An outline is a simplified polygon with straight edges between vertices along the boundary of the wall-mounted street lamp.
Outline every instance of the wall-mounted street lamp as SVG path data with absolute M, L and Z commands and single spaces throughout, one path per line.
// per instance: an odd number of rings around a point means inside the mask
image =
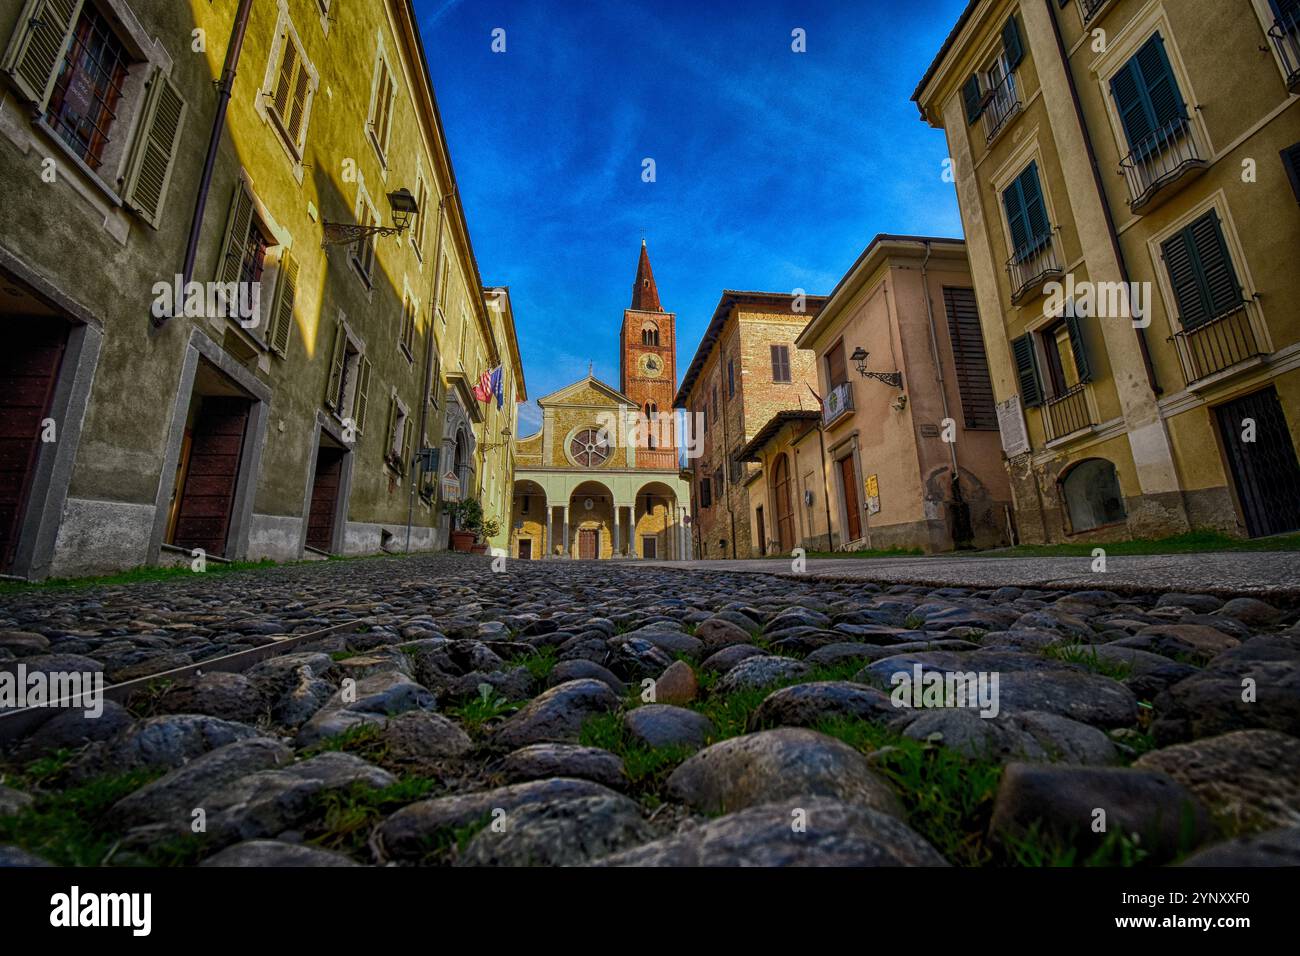
M 860 375 L 866 378 L 874 379 L 896 388 L 902 389 L 902 375 L 900 371 L 889 372 L 869 371 L 866 367 L 866 363 L 869 353 L 859 346 L 855 350 L 850 357 Z
M 388 237 L 402 234 L 410 226 L 412 219 L 420 213 L 417 200 L 408 189 L 403 188 L 388 194 L 394 226 L 363 225 L 351 223 L 322 222 L 323 234 L 322 247 L 333 245 L 351 244 L 375 235 Z

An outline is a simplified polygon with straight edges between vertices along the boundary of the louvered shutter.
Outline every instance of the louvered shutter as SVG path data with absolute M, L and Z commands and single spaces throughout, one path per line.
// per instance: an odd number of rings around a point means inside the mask
M 395 394 L 390 399 L 385 430 L 385 446 L 384 457 L 389 460 L 396 451 L 396 429 L 398 408 Z
M 1205 295 L 1209 305 L 1211 318 L 1231 312 L 1243 303 L 1243 295 L 1217 214 L 1211 211 L 1192 224 L 1189 228 L 1205 285 Z
M 1017 178 L 1004 190 L 1003 197 L 1004 206 L 1011 235 L 1013 251 L 1018 261 L 1024 255 L 1029 246 L 1030 231 L 1025 215 L 1025 205 L 1023 196 L 1021 179 Z
M 281 258 L 280 271 L 271 319 L 271 327 L 268 334 L 268 343 L 273 351 L 285 358 L 293 325 L 293 316 L 300 268 L 297 259 L 287 250 Z
M 1166 52 L 1162 36 L 1157 32 L 1135 56 L 1144 79 L 1154 127 L 1157 131 L 1162 130 L 1181 119 L 1186 120 L 1186 114 L 1181 94 Z
M 1024 58 L 1024 46 L 1017 18 L 1013 15 L 1008 20 L 1004 26 L 1002 33 L 1004 49 L 1008 72 L 1014 70 Z
M 1135 58 L 1126 63 L 1111 80 L 1111 90 L 1131 151 L 1149 142 L 1154 132 L 1153 121 L 1144 98 L 1141 75 Z
M 408 414 L 404 420 L 403 430 L 400 471 L 404 476 L 410 472 L 413 459 L 413 442 L 415 429 L 414 424 L 411 420 Z
M 1043 400 L 1043 392 L 1032 334 L 1026 334 L 1014 340 L 1012 344 L 1013 354 L 1016 363 L 1022 404 L 1026 407 L 1041 405 Z
M 957 382 L 963 408 L 965 427 L 973 429 L 996 429 L 995 405 L 974 290 L 962 287 L 944 287 L 943 292 Z
M 972 124 L 980 117 L 982 110 L 980 105 L 981 91 L 980 79 L 978 75 L 972 75 L 962 87 L 962 91 L 968 123 Z
M 1092 375 L 1083 329 L 1079 320 L 1071 307 L 1066 316 L 1066 325 L 1079 383 L 1085 383 L 1091 381 Z
M 236 283 L 240 281 L 245 248 L 251 226 L 254 209 L 253 197 L 242 177 L 237 182 L 229 216 L 222 254 L 218 269 L 218 280 L 223 283 Z
M 342 383 L 346 346 L 346 334 L 342 321 L 337 321 L 335 328 L 335 333 L 333 345 L 331 350 L 330 369 L 325 400 L 326 406 L 337 412 L 342 412 L 338 400 L 339 391 Z
M 1190 329 L 1208 320 L 1210 316 L 1208 303 L 1204 295 L 1199 265 L 1194 253 L 1189 230 L 1184 229 L 1161 244 L 1162 254 L 1177 304 L 1179 321 L 1185 329 Z
M 362 434 L 364 430 L 368 406 L 368 396 L 371 374 L 371 361 L 363 354 L 358 360 L 358 378 L 354 402 L 354 412 L 353 417 L 356 434 Z
M 1300 202 L 1300 142 L 1281 151 L 1282 162 L 1298 202 Z
M 29 102 L 43 108 L 56 80 L 59 66 L 82 8 L 82 0 L 28 0 L 17 20 L 0 69 L 10 76 L 19 93 Z
M 149 90 L 139 134 L 135 141 L 123 192 L 125 202 L 156 229 L 160 224 L 167 190 L 175 161 L 187 108 L 178 90 L 161 71 L 155 71 Z
M 1037 249 L 1050 232 L 1050 226 L 1044 197 L 1042 191 L 1036 163 L 1032 163 L 1020 176 L 1025 219 L 1029 233 L 1030 248 Z
M 283 51 L 280 70 L 274 95 L 273 103 L 275 111 L 282 120 L 287 120 L 292 93 L 298 57 L 296 47 L 287 30 L 283 36 Z
M 291 110 L 288 122 L 288 131 L 294 147 L 299 147 L 302 141 L 303 125 L 307 98 L 310 87 L 310 77 L 304 63 L 299 67 L 296 79 Z

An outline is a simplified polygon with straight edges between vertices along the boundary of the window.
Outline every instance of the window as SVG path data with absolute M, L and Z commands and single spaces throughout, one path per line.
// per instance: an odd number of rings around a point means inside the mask
M 969 288 L 944 286 L 943 293 L 958 388 L 961 399 L 966 429 L 997 430 L 995 405 L 974 290 Z
M 718 467 L 715 471 L 713 477 L 713 485 L 714 493 L 720 497 L 725 493 L 725 488 L 723 476 L 723 471 L 722 467 Z
M 368 392 L 371 374 L 371 364 L 364 354 L 361 345 L 351 335 L 345 323 L 341 319 L 337 322 L 331 357 L 330 374 L 326 390 L 325 403 L 342 422 L 352 421 L 357 435 L 364 432 L 368 402 Z
M 94 170 L 99 169 L 122 94 L 122 87 L 127 75 L 128 54 L 108 23 L 92 3 L 83 7 L 74 29 L 70 45 L 58 73 L 46 113 L 46 120 L 59 137 Z
M 1281 151 L 1282 161 L 1292 188 L 1297 198 L 1300 203 L 1300 143 L 1297 143 Z
M 1028 333 L 1012 341 L 1013 357 L 1016 365 L 1022 403 L 1028 407 L 1041 405 L 1049 398 L 1058 398 L 1075 387 L 1091 381 L 1091 370 L 1083 329 L 1071 306 L 1067 306 L 1067 312 L 1063 318 L 1036 333 Z M 1039 349 L 1040 345 L 1047 368 L 1046 378 L 1039 363 Z
M 790 371 L 789 352 L 788 346 L 782 345 L 770 345 L 770 351 L 773 382 L 786 383 L 791 381 Z
M 251 288 L 261 283 L 267 267 L 269 250 L 275 243 L 268 228 L 259 215 L 256 202 L 242 175 L 236 185 L 227 222 L 226 232 L 218 264 L 217 279 L 226 290 L 227 316 L 243 318 L 234 312 L 234 306 L 251 301 Z M 260 340 L 265 335 L 261 315 L 255 325 L 243 325 Z M 296 274 L 293 280 L 296 287 Z M 292 301 L 288 307 L 292 310 Z
M 1184 102 L 1165 50 L 1164 40 L 1157 32 L 1144 45 L 1111 79 L 1110 88 L 1131 151 L 1141 157 L 1163 149 L 1187 129 L 1188 117 Z
M 995 104 L 1005 97 L 1008 91 L 1014 101 L 1014 87 L 1011 75 L 1024 58 L 1024 44 L 1018 20 L 1013 14 L 1003 26 L 1002 35 L 1003 47 L 1001 52 L 985 72 L 983 77 L 978 73 L 972 74 L 961 89 L 968 123 L 973 125 L 991 104 Z M 1000 91 L 1005 80 L 1008 90 Z
M 831 347 L 825 358 L 825 362 L 829 385 L 832 389 L 849 381 L 848 377 L 844 343 L 841 339 Z
M 413 361 L 413 352 L 417 310 L 418 306 L 408 292 L 404 297 L 402 312 L 402 321 L 399 342 L 399 346 L 404 354 L 408 361 Z
M 699 499 L 701 508 L 708 508 L 712 506 L 712 497 L 711 480 L 707 477 L 703 477 L 700 482 L 700 490 Z
M 569 448 L 570 458 L 581 467 L 593 468 L 602 465 L 610 456 L 611 451 L 606 433 L 602 430 L 594 428 L 587 428 L 579 431 L 571 440 Z
M 734 359 L 729 359 L 727 363 L 727 382 L 728 398 L 733 398 L 735 394 L 735 382 Z
M 718 407 L 718 389 L 716 385 L 711 388 L 711 411 L 716 419 Z
M 311 66 L 293 28 L 286 19 L 283 23 L 280 36 L 280 60 L 272 87 L 269 91 L 271 116 L 295 158 L 301 157 L 305 140 L 309 102 L 315 85 Z
M 397 396 L 393 394 L 390 401 L 388 440 L 385 456 L 386 463 L 400 475 L 406 475 L 413 461 L 413 453 L 412 446 L 415 429 L 409 421 L 410 417 L 407 409 Z
M 1014 256 L 1018 262 L 1030 258 L 1051 240 L 1051 228 L 1041 187 L 1036 162 L 1031 162 L 1027 168 L 1010 184 L 1003 194 L 1003 201 L 1010 231 Z
M 424 261 L 424 248 L 427 216 L 428 188 L 423 174 L 418 174 L 417 179 L 416 197 L 418 210 L 414 224 L 409 233 L 413 248 L 420 260 Z
M 655 323 L 648 320 L 642 324 L 641 335 L 641 340 L 643 345 L 660 346 L 659 329 Z
M 372 286 L 376 252 L 376 236 L 372 234 L 356 241 L 350 248 L 349 256 L 352 263 L 367 286 Z M 369 227 L 380 226 L 381 222 L 377 211 L 371 202 L 363 186 L 359 186 L 355 213 L 358 224 Z
M 381 51 L 377 60 L 373 94 L 368 121 L 368 132 L 383 166 L 387 166 L 387 153 L 389 148 L 396 91 L 393 75 Z
M 1112 463 L 1104 459 L 1089 459 L 1076 464 L 1061 481 L 1062 497 L 1066 505 L 1071 531 L 1077 533 L 1125 520 L 1126 512 L 1115 469 Z
M 1190 329 L 1240 309 L 1244 303 L 1244 297 L 1216 211 L 1212 210 L 1161 244 L 1161 250 L 1176 302 L 1179 320 L 1184 329 Z

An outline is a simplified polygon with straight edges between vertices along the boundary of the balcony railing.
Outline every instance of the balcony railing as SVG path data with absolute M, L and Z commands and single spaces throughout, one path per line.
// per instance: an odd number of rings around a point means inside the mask
M 638 467 L 642 468 L 675 470 L 678 466 L 678 457 L 675 449 L 658 449 L 638 448 L 635 457 Z
M 1247 304 L 1243 303 L 1237 309 L 1209 321 L 1178 332 L 1174 336 L 1185 380 L 1189 386 L 1263 353 L 1255 333 Z
M 1187 118 L 1179 117 L 1159 129 L 1128 154 L 1121 162 L 1121 170 L 1127 181 L 1130 197 L 1130 208 L 1134 213 L 1150 205 L 1157 193 L 1189 172 L 1204 169 L 1208 165 L 1197 142 L 1192 123 Z
M 1300 93 L 1300 11 L 1292 11 L 1274 21 L 1268 35 L 1273 41 L 1275 49 L 1281 61 L 1286 80 L 1288 90 L 1293 93 Z
M 1019 302 L 1038 289 L 1051 277 L 1063 275 L 1063 270 L 1057 257 L 1052 232 L 1049 231 L 1016 253 L 1007 264 L 1013 303 Z
M 1089 24 L 1110 0 L 1080 0 L 1080 6 L 1083 18 L 1083 22 L 1085 26 Z
M 1081 383 L 1073 386 L 1062 394 L 1048 399 L 1045 404 L 1044 422 L 1046 427 L 1048 440 L 1052 440 L 1066 436 L 1095 424 L 1088 406 L 1086 395 L 1086 384 Z
M 823 420 L 824 425 L 830 425 L 854 409 L 852 383 L 847 381 L 836 386 L 829 392 L 824 401 Z
M 983 113 L 983 119 L 987 143 L 991 143 L 1021 109 L 1021 105 L 1016 88 L 1014 72 L 1010 72 L 986 94 L 987 101 Z

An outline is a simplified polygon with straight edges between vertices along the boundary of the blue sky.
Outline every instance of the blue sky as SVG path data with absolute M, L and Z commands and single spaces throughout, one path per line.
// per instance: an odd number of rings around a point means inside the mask
M 964 0 L 805 0 L 797 3 L 597 2 L 524 3 L 495 0 L 415 0 L 432 74 L 483 280 L 511 287 L 529 395 L 540 397 L 586 374 L 589 360 L 598 378 L 618 387 L 618 328 L 630 297 L 641 237 L 645 233 L 664 309 L 677 312 L 679 377 L 686 369 L 723 288 L 827 293 L 875 234 L 885 232 L 959 236 L 961 229 L 953 187 L 941 180 L 945 135 L 921 122 L 909 96 L 964 6 Z M 521 433 L 536 431 L 540 417 L 534 404 L 521 409 Z M 807 53 L 791 52 L 792 30 L 805 30 Z M 492 31 L 505 29 L 506 53 L 492 53 Z M 656 182 L 641 181 L 645 158 L 655 160 Z

